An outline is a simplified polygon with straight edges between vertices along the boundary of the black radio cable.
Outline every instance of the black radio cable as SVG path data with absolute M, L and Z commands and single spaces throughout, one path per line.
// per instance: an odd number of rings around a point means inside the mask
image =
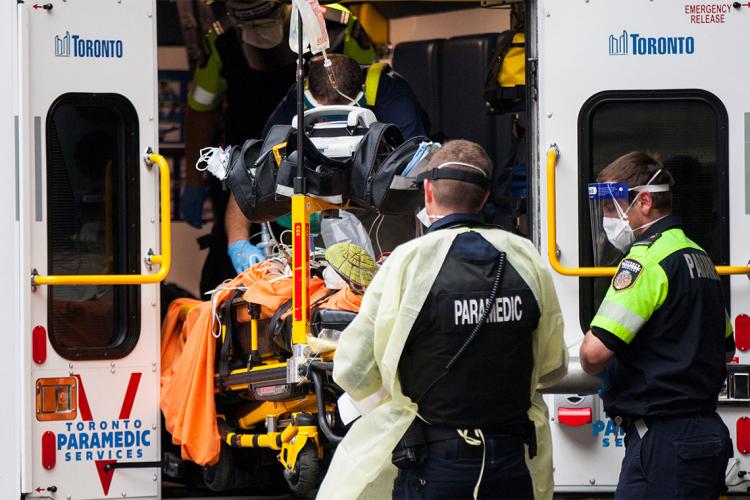
M 445 368 L 446 372 L 454 365 L 469 346 L 486 322 L 490 312 L 494 307 L 494 305 L 504 273 L 506 253 L 501 252 L 498 261 L 498 267 L 493 284 L 488 302 L 483 311 L 482 317 L 466 340 L 450 361 L 446 364 Z

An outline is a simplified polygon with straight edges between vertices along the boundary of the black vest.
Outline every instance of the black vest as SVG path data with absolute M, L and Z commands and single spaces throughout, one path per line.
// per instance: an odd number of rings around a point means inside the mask
M 530 405 L 531 374 L 533 366 L 532 335 L 539 321 L 539 307 L 529 286 L 506 259 L 503 281 L 485 324 L 456 364 L 436 383 L 445 370 L 446 365 L 459 349 L 480 319 L 490 295 L 498 264 L 499 252 L 477 232 L 467 232 L 456 237 L 410 333 L 400 360 L 398 371 L 403 392 L 418 404 L 420 415 L 433 425 L 457 428 L 480 428 L 487 432 L 501 431 L 506 427 L 527 422 L 527 411 Z

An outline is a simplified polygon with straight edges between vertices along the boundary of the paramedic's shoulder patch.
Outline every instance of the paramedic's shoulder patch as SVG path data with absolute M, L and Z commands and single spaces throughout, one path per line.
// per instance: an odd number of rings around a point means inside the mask
M 632 287 L 643 269 L 643 265 L 634 259 L 626 258 L 621 263 L 612 281 L 612 286 L 615 291 L 621 291 Z

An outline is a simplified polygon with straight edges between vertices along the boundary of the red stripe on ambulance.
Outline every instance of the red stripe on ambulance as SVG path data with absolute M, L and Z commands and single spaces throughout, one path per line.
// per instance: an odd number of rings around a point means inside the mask
M 82 380 L 80 375 L 76 374 L 75 376 L 78 381 L 78 405 L 82 421 L 92 421 L 93 417 L 90 408 L 86 394 Z
M 126 420 L 130 418 L 130 416 L 141 377 L 142 373 L 132 373 L 126 391 L 119 417 L 120 420 Z
M 139 371 L 131 374 L 125 393 L 118 419 L 121 420 L 129 420 L 131 415 L 135 399 L 142 375 Z M 115 469 L 106 466 L 117 463 L 117 460 L 96 460 L 94 461 L 103 491 L 104 495 L 108 495 Z M 86 394 L 81 376 L 77 373 L 75 376 L 78 381 L 78 402 L 79 410 L 82 421 L 94 421 Z

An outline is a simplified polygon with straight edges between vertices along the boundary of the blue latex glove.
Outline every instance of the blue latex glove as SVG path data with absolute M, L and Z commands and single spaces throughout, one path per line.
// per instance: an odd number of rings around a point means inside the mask
M 197 228 L 201 228 L 204 223 L 202 216 L 204 202 L 208 193 L 205 188 L 201 186 L 186 185 L 180 199 L 180 209 L 183 220 L 193 227 Z
M 238 274 L 244 271 L 248 268 L 257 263 L 265 260 L 265 255 L 259 248 L 253 245 L 248 240 L 239 240 L 232 244 L 228 248 L 228 254 L 232 262 L 233 266 Z

